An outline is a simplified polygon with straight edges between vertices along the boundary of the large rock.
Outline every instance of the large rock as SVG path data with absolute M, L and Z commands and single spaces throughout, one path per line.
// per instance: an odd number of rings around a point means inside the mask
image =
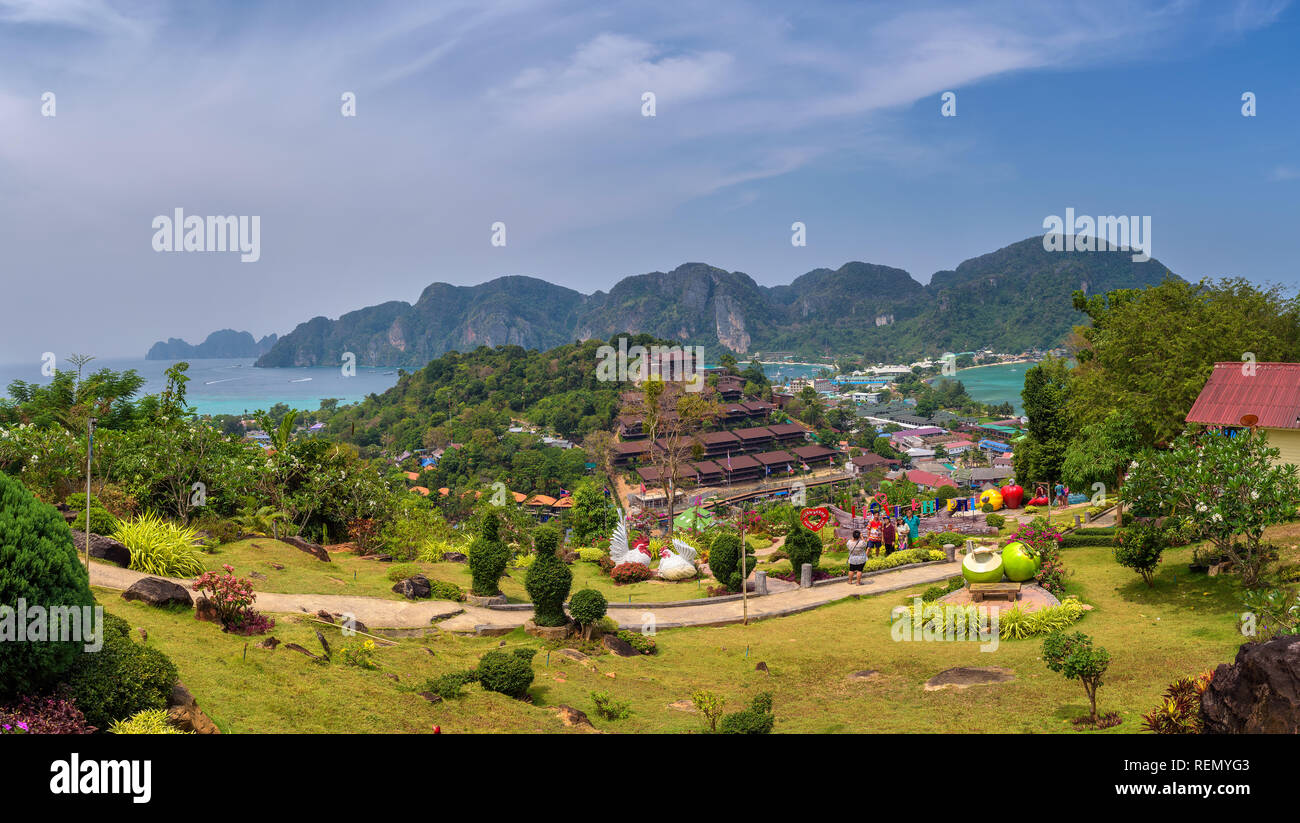
M 626 657 L 633 657 L 640 656 L 640 652 L 635 649 L 631 644 L 615 635 L 609 634 L 602 637 L 602 642 L 606 649 L 619 656 Z
M 400 581 L 392 587 L 392 591 L 410 599 L 422 599 L 431 597 L 431 583 L 424 574 L 418 574 Z
M 934 691 L 948 688 L 963 689 L 973 686 L 1008 682 L 1015 679 L 1013 670 L 1002 667 L 958 667 L 945 670 L 934 676 L 924 684 L 924 691 Z
M 560 704 L 554 707 L 555 712 L 563 724 L 568 727 L 578 727 L 588 729 L 594 729 L 587 715 L 582 711 L 567 705 Z
M 129 567 L 131 558 L 130 550 L 123 544 L 111 538 L 91 533 L 90 538 L 90 556 L 108 561 L 124 568 Z M 73 529 L 71 533 L 78 553 L 84 553 L 86 549 L 86 532 Z
M 153 606 L 160 606 L 183 605 L 189 608 L 194 602 L 189 592 L 185 587 L 170 581 L 154 577 L 147 577 L 136 581 L 121 595 L 124 600 L 137 600 Z
M 1248 643 L 1240 647 L 1233 664 L 1222 664 L 1216 669 L 1212 682 L 1201 698 L 1201 714 L 1206 733 L 1253 733 L 1300 734 L 1300 636 L 1290 635 L 1259 643 Z
M 299 549 L 316 557 L 324 562 L 332 562 L 328 552 L 324 547 L 317 544 L 311 543 L 297 536 L 286 536 L 280 538 L 280 541 Z
M 220 624 L 221 620 L 220 615 L 215 605 L 210 599 L 203 595 L 199 595 L 195 604 L 195 619 L 202 621 Z
M 221 733 L 215 724 L 199 707 L 195 698 L 181 682 L 177 680 L 168 699 L 168 716 L 172 724 L 182 730 L 202 734 L 217 734 Z

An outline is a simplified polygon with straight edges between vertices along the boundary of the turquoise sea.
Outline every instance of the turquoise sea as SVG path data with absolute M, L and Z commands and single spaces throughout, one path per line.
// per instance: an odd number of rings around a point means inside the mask
M 360 401 L 371 393 L 381 393 L 397 383 L 397 368 L 358 367 L 354 377 L 343 377 L 340 367 L 254 369 L 252 359 L 198 359 L 190 361 L 188 392 L 187 398 L 200 414 L 242 414 L 283 402 L 297 409 L 316 410 L 323 398 L 337 398 L 341 404 Z M 974 399 L 992 403 L 1011 402 L 1018 414 L 1021 410 L 1020 397 L 1025 372 L 1031 364 L 1001 364 L 960 370 L 957 375 Z M 147 380 L 141 394 L 158 392 L 165 386 L 165 371 L 177 361 L 147 360 L 140 358 L 105 358 L 92 361 L 86 369 L 110 368 L 116 370 L 134 369 Z M 41 361 L 36 359 L 27 363 L 0 365 L 0 394 L 15 379 L 47 384 L 50 378 L 41 376 Z M 815 376 L 824 366 L 782 363 L 764 365 L 766 374 L 773 379 Z
M 958 370 L 955 377 L 962 382 L 969 395 L 975 400 L 986 403 L 997 404 L 1010 401 L 1017 415 L 1022 413 L 1021 396 L 1026 371 L 1034 365 L 1033 363 L 1014 363 L 1010 364 L 999 364 Z
M 323 398 L 337 398 L 341 404 L 359 401 L 371 393 L 381 393 L 396 384 L 398 377 L 396 368 L 357 367 L 355 376 L 344 377 L 340 367 L 308 368 L 253 368 L 254 359 L 197 359 L 189 361 L 187 400 L 201 414 L 240 414 L 270 407 L 279 401 L 302 410 L 316 410 Z M 104 358 L 91 361 L 85 368 L 89 373 L 103 367 L 118 370 L 134 369 L 147 381 L 139 394 L 155 393 L 165 388 L 165 371 L 178 361 L 135 358 Z M 0 392 L 15 379 L 47 384 L 50 379 L 41 375 L 41 361 L 34 360 L 28 363 L 0 365 Z M 60 362 L 58 367 L 72 369 L 72 365 Z

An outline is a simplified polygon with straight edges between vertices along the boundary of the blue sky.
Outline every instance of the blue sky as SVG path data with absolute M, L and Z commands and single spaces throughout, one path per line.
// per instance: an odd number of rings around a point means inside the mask
M 700 260 L 777 285 L 811 269 L 860 260 L 905 268 L 924 283 L 933 272 L 1039 233 L 1048 214 L 1151 215 L 1154 257 L 1188 279 L 1231 275 L 1299 285 L 1300 121 L 1300 18 L 1288 2 L 772 3 L 720 0 L 706 4 L 519 2 L 276 4 L 0 0 L 0 247 L 6 298 L 0 324 L 0 362 L 38 359 L 42 351 L 134 355 L 169 335 L 195 340 L 220 327 L 286 334 L 297 322 L 394 299 L 413 301 L 430 281 L 472 284 L 506 274 L 534 275 L 586 292 L 608 288 L 621 277 Z M 150 221 L 179 207 L 191 214 L 261 216 L 261 260 L 242 264 L 236 254 L 155 253 Z M 957 117 L 940 117 L 940 94 L 957 93 Z M 340 94 L 357 94 L 357 117 L 340 116 Z M 807 224 L 807 247 L 790 246 L 790 224 Z M 1258 116 L 1241 117 L 1241 94 L 1257 95 Z M 57 94 L 57 116 L 41 117 L 41 94 Z M 504 249 L 489 244 L 495 220 L 508 226 Z M 657 94 L 656 117 L 640 116 L 644 91 Z

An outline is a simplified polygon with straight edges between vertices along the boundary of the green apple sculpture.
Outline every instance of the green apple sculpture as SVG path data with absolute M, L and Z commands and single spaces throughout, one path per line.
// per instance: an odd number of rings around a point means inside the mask
M 1013 542 L 1002 548 L 1002 566 L 1008 579 L 1014 582 L 1024 582 L 1033 578 L 1038 572 L 1040 563 L 1039 558 L 1030 552 L 1022 542 Z

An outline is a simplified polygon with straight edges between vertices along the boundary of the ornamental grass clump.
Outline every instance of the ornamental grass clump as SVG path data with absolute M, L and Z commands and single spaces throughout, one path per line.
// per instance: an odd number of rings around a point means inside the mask
M 203 573 L 204 565 L 200 552 L 196 550 L 194 545 L 198 538 L 196 529 L 171 522 L 152 512 L 148 512 L 132 520 L 121 520 L 112 537 L 130 550 L 131 557 L 130 568 L 151 575 L 166 577 L 193 577 Z

